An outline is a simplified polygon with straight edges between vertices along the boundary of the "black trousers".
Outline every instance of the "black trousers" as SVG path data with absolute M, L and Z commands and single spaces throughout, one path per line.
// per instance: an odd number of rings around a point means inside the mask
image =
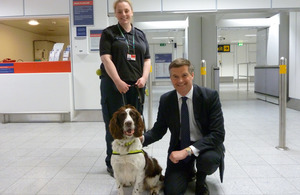
M 165 180 L 164 191 L 165 195 L 184 195 L 187 189 L 189 181 L 195 169 L 195 163 L 196 165 L 196 187 L 195 191 L 197 195 L 201 186 L 205 181 L 206 176 L 214 173 L 218 168 L 224 154 L 218 150 L 210 150 L 200 154 L 198 157 L 193 156 L 191 160 L 187 163 L 181 161 L 176 164 L 172 163 L 168 157 L 167 163 L 167 167 L 165 175 Z
M 109 76 L 101 76 L 100 93 L 101 91 L 101 102 L 103 118 L 105 123 L 106 134 L 105 138 L 106 142 L 106 153 L 107 155 L 105 160 L 107 167 L 111 167 L 110 159 L 111 159 L 112 152 L 112 148 L 111 144 L 113 140 L 113 138 L 110 133 L 109 128 L 109 123 L 111 119 L 114 112 L 118 110 L 121 106 L 128 104 L 130 104 L 136 108 L 142 115 L 143 111 L 143 106 L 145 91 L 144 93 L 144 88 L 140 88 L 138 89 L 134 86 L 129 88 L 129 91 L 125 94 L 122 95 L 118 90 L 113 82 L 110 78 Z M 134 83 L 133 83 L 129 83 L 127 84 L 134 85 Z

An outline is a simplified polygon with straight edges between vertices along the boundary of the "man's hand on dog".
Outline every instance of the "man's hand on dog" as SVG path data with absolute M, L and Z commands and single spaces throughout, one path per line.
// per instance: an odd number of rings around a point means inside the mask
M 139 138 L 142 144 L 144 141 L 144 136 L 140 136 Z

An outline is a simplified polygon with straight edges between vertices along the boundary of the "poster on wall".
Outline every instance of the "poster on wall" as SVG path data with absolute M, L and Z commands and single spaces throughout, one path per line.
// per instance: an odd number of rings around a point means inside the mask
M 73 17 L 74 25 L 94 25 L 94 19 L 93 0 L 73 0 Z
M 155 54 L 155 78 L 158 79 L 168 79 L 169 77 L 169 65 L 172 61 L 172 54 L 170 53 L 167 53 L 163 54 Z
M 102 33 L 103 30 L 90 30 L 90 51 L 99 51 L 99 44 Z

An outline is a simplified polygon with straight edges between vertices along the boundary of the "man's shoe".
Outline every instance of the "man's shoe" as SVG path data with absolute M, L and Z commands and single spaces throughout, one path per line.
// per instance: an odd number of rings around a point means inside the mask
M 114 172 L 112 168 L 111 167 L 107 167 L 107 172 L 111 175 L 109 176 L 114 177 Z
M 208 186 L 206 183 L 206 182 L 201 186 L 199 187 L 199 191 L 195 194 L 200 195 L 209 195 L 210 194 Z

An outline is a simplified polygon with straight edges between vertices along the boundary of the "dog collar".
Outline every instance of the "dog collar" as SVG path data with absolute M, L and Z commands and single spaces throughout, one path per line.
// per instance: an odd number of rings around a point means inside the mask
M 134 151 L 130 151 L 126 154 L 123 155 L 125 155 L 129 154 L 128 155 L 134 154 L 143 153 L 143 150 L 132 150 Z M 115 151 L 113 151 L 112 154 L 115 155 L 121 155 L 121 154 Z
M 125 146 L 129 146 L 133 144 L 135 141 L 135 139 L 132 140 L 132 141 L 125 143 Z

